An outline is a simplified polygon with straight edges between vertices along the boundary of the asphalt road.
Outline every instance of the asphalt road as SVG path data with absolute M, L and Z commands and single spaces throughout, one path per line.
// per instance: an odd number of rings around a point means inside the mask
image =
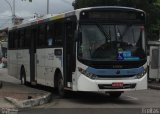
M 131 92 L 127 92 L 122 95 L 119 99 L 113 99 L 109 97 L 110 96 L 104 94 L 90 93 L 72 93 L 71 92 L 70 97 L 64 99 L 60 98 L 57 94 L 53 94 L 53 98 L 51 102 L 47 104 L 40 106 L 27 110 L 20 111 L 18 114 L 160 114 L 160 91 L 156 90 L 154 90 L 148 89 L 150 90 L 137 91 Z
M 89 93 L 70 93 L 69 97 L 67 98 L 61 98 L 57 95 L 55 91 L 53 91 L 53 95 L 52 100 L 51 102 L 41 106 L 35 107 L 31 109 L 21 110 L 18 113 L 19 114 L 160 114 L 160 90 L 156 90 L 148 89 L 149 90 L 137 91 L 130 92 L 126 92 L 118 99 L 113 99 L 109 97 L 109 96 L 105 94 Z M 1 80 L 8 80 L 9 82 L 20 83 L 19 81 L 5 74 L 5 69 L 3 74 L 3 71 L 1 75 Z M 13 114 L 17 114 L 17 113 L 13 113 Z M 45 89 L 45 88 L 46 87 L 42 88 Z
M 142 109 L 39 109 L 35 110 L 32 110 L 24 112 L 19 113 L 21 114 L 143 114 L 143 113 Z

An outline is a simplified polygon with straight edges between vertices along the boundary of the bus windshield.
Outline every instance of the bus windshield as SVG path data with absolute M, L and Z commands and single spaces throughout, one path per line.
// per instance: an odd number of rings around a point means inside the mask
M 80 59 L 96 61 L 137 61 L 141 60 L 145 58 L 145 49 L 143 49 L 144 45 L 144 43 L 142 43 L 144 35 L 144 27 L 139 25 L 117 25 L 99 24 L 81 24 L 80 27 L 79 31 L 82 33 L 82 38 L 79 39 L 78 48 L 78 55 Z

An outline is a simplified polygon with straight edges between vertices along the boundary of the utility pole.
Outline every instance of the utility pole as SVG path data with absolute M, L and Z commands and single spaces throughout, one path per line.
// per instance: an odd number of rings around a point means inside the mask
M 12 17 L 12 21 L 13 25 L 15 25 L 15 21 L 16 17 L 15 12 L 15 0 L 13 0 L 13 8 Z
M 12 16 L 12 23 L 14 26 L 15 22 L 15 16 L 16 18 L 15 13 L 15 0 L 13 0 L 13 5 L 11 5 L 11 4 L 8 0 L 4 0 L 9 6 L 11 10 Z
M 49 14 L 49 0 L 47 0 L 47 14 Z

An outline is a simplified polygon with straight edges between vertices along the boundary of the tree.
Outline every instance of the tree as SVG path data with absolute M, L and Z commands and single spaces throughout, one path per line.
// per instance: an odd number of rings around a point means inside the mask
M 155 40 L 157 39 L 159 35 L 157 34 L 160 32 L 156 32 L 160 30 L 160 1 L 158 0 L 75 0 L 75 3 L 73 4 L 75 9 L 79 8 L 95 6 L 116 6 L 114 5 L 120 6 L 124 6 L 137 8 L 141 9 L 145 11 L 147 16 L 147 21 L 146 26 L 147 30 L 145 31 L 147 31 L 147 35 L 148 39 Z

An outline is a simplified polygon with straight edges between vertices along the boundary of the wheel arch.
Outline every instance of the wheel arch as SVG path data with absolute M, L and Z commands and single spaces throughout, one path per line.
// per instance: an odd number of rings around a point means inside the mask
M 55 70 L 54 77 L 54 87 L 57 88 L 58 86 L 58 74 L 61 74 L 62 78 L 63 78 L 61 70 L 58 68 Z

